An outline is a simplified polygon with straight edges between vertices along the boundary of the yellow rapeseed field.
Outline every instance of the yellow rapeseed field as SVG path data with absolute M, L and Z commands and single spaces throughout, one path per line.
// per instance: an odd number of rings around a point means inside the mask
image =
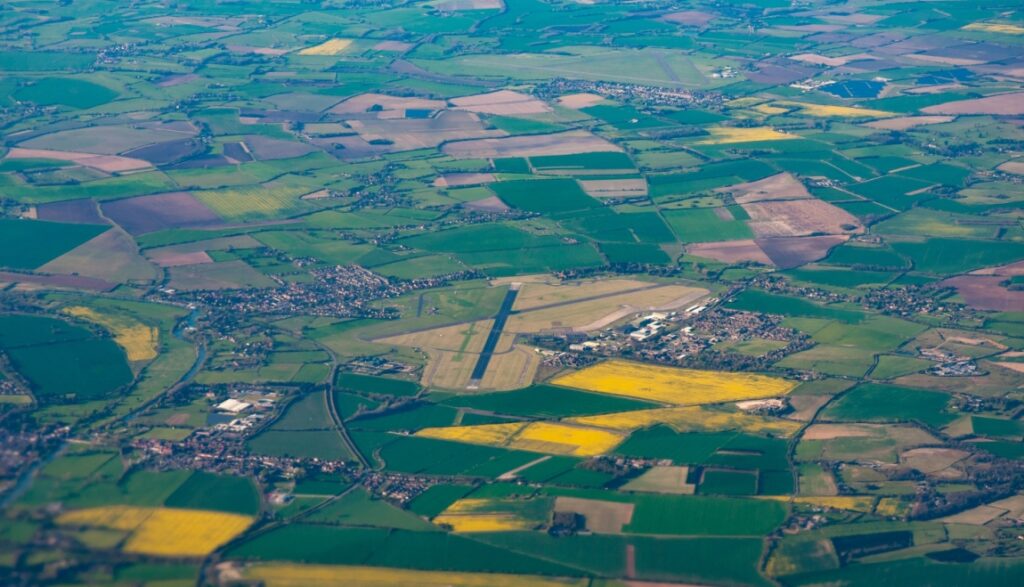
M 535 422 L 526 427 L 511 444 L 512 448 L 537 452 L 578 456 L 595 456 L 608 453 L 624 440 L 624 436 L 614 432 L 600 429 L 571 426 L 559 423 L 543 422 Z
M 971 23 L 961 28 L 964 30 L 1018 35 L 1024 34 L 1024 27 L 1003 23 L 989 23 L 979 22 L 977 23 Z
M 589 579 L 576 579 L 504 574 L 424 571 L 378 567 L 334 565 L 271 564 L 255 564 L 244 569 L 244 579 L 259 581 L 268 587 L 305 587 L 311 585 L 327 587 L 390 587 L 396 585 L 404 585 L 424 587 L 490 587 L 497 584 L 506 587 L 565 587 L 570 586 L 583 587 L 589 583 Z
M 795 135 L 777 131 L 769 127 L 712 127 L 707 129 L 713 137 L 698 142 L 695 144 L 727 144 L 751 142 L 786 140 L 800 138 Z
M 880 118 L 893 117 L 899 115 L 896 113 L 873 109 L 803 103 L 794 103 L 783 102 L 782 105 L 799 107 L 804 114 L 811 116 L 828 118 L 833 117 L 856 118 Z
M 753 110 L 763 114 L 770 115 L 776 115 L 786 113 L 790 109 L 768 104 L 761 104 L 754 107 L 753 106 Z
M 524 423 L 510 423 L 508 424 L 489 424 L 485 425 L 424 428 L 417 432 L 415 436 L 493 446 L 505 446 L 528 424 Z
M 205 556 L 244 531 L 254 521 L 250 516 L 210 511 L 158 507 L 104 506 L 68 512 L 58 517 L 57 522 L 62 525 L 95 526 L 132 531 L 124 546 L 125 552 L 172 557 L 194 557 Z
M 725 412 L 698 406 L 665 408 L 572 418 L 565 421 L 574 423 L 626 432 L 659 424 L 667 425 L 680 432 L 734 430 L 741 430 L 745 432 L 790 437 L 802 427 L 801 423 L 775 418 L 751 415 L 740 412 Z
M 114 336 L 115 342 L 124 349 L 129 361 L 147 361 L 156 357 L 158 350 L 158 330 L 127 317 L 100 313 L 90 308 L 82 306 L 71 306 L 62 310 L 67 314 L 99 325 L 110 331 Z
M 105 506 L 71 511 L 58 516 L 57 523 L 64 525 L 87 526 L 95 526 L 128 531 L 138 528 L 152 513 L 154 508 L 129 506 Z
M 611 360 L 555 378 L 553 384 L 597 392 L 642 399 L 677 405 L 698 405 L 774 397 L 786 394 L 795 387 L 795 383 L 784 379 L 754 374 L 685 369 L 638 363 L 620 360 Z
M 448 525 L 456 532 L 464 533 L 477 532 L 492 532 L 530 530 L 544 522 L 550 511 L 546 501 L 523 501 L 492 499 L 467 498 L 458 500 L 433 519 L 435 523 Z
M 310 56 L 330 56 L 337 55 L 345 51 L 351 45 L 353 41 L 349 39 L 333 38 L 315 46 L 306 48 L 299 51 L 299 55 Z
M 415 434 L 422 437 L 523 450 L 548 454 L 580 456 L 593 456 L 605 454 L 624 440 L 624 435 L 618 432 L 551 422 L 534 422 L 529 423 L 497 424 L 428 428 L 419 431 Z
M 885 516 L 903 516 L 908 513 L 909 507 L 907 503 L 895 497 L 882 497 L 878 502 L 875 508 L 875 514 Z
M 857 512 L 870 513 L 873 509 L 875 498 L 872 496 L 799 496 L 792 499 L 796 503 L 813 505 L 835 509 L 840 509 Z

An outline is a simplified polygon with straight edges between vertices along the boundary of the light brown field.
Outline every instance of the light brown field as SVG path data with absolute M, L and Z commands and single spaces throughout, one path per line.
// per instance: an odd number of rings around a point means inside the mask
M 620 534 L 623 527 L 631 522 L 635 506 L 631 503 L 617 502 L 560 496 L 555 499 L 554 512 L 571 512 L 583 515 L 586 520 L 585 528 L 598 534 Z
M 812 53 L 804 53 L 789 57 L 793 60 L 819 65 L 826 65 L 832 67 L 839 67 L 855 61 L 873 60 L 878 58 L 868 53 L 860 53 L 836 57 L 829 57 Z
M 689 467 L 683 466 L 654 466 L 622 487 L 622 490 L 627 491 L 661 493 L 683 495 L 691 495 L 695 493 L 696 485 L 686 483 L 689 472 Z
M 605 100 L 601 95 L 587 93 L 576 93 L 563 96 L 557 99 L 558 104 L 565 107 L 573 109 L 581 109 L 599 104 Z
M 926 447 L 913 449 L 903 452 L 900 456 L 901 464 L 918 470 L 926 474 L 935 474 L 948 468 L 971 455 L 967 451 L 945 448 Z
M 494 174 L 488 173 L 449 173 L 438 177 L 434 182 L 434 186 L 445 188 L 479 185 L 496 181 Z
M 804 395 L 794 395 L 789 397 L 789 401 L 794 411 L 786 415 L 787 418 L 798 421 L 810 421 L 815 415 L 831 398 L 830 396 Z
M 93 238 L 72 250 L 50 261 L 37 270 L 46 273 L 75 275 L 117 283 L 132 281 L 149 281 L 159 278 L 159 273 L 156 267 L 139 254 L 135 241 L 121 228 L 115 227 Z
M 541 306 L 572 301 L 590 297 L 603 296 L 653 286 L 653 283 L 629 279 L 606 279 L 563 282 L 557 282 L 552 277 L 550 283 L 525 283 L 521 286 L 513 306 L 513 311 L 524 311 Z
M 541 356 L 530 347 L 525 345 L 516 345 L 507 352 L 493 355 L 483 378 L 477 388 L 483 390 L 507 390 L 523 388 L 532 384 L 540 363 Z
M 998 311 L 1017 311 L 1024 307 L 1024 291 L 1009 289 L 1000 285 L 1005 279 L 1001 276 L 967 275 L 963 275 L 943 280 L 939 285 L 955 288 L 957 292 L 964 300 L 967 305 L 978 309 Z
M 467 202 L 464 205 L 466 209 L 486 212 L 504 212 L 510 210 L 509 206 L 496 196 L 492 196 L 478 200 Z
M 584 191 L 589 195 L 600 198 L 605 197 L 640 197 L 648 195 L 648 186 L 646 180 L 640 178 L 638 179 L 584 180 L 579 182 Z
M 7 153 L 4 159 L 46 159 L 66 161 L 108 173 L 122 173 L 147 169 L 153 166 L 147 161 L 113 155 L 100 155 L 88 153 L 42 149 L 32 149 L 13 147 Z
M 404 52 L 414 47 L 414 44 L 397 41 L 382 41 L 374 45 L 372 49 L 376 51 L 400 52 Z
M 711 259 L 727 263 L 737 263 L 747 261 L 757 262 L 769 266 L 773 265 L 772 261 L 754 240 L 750 239 L 742 240 L 709 242 L 686 245 L 686 252 L 692 255 Z
M 632 314 L 647 311 L 678 309 L 706 295 L 708 291 L 701 288 L 693 288 L 685 286 L 666 285 L 640 291 L 611 295 L 597 299 L 523 312 L 510 316 L 506 325 L 506 331 L 518 333 L 531 333 L 554 329 L 572 329 L 582 331 L 598 330 Z
M 951 524 L 984 525 L 1006 514 L 1008 510 L 988 505 L 983 505 L 942 518 L 941 521 Z
M 1019 175 L 1024 175 L 1024 161 L 1008 161 L 1008 162 L 1001 164 L 997 169 L 1004 172 Z
M 970 114 L 1015 115 L 1024 114 L 1024 92 L 1012 92 L 987 97 L 949 102 L 924 108 L 920 111 L 930 114 L 945 114 L 949 115 Z
M 241 45 L 225 45 L 229 52 L 240 54 L 249 54 L 269 56 L 280 56 L 294 51 L 294 48 L 276 48 Z
M 863 126 L 881 130 L 906 130 L 918 126 L 947 123 L 956 119 L 952 116 L 906 116 L 868 122 Z
M 962 66 L 982 65 L 986 61 L 975 59 L 954 57 L 950 56 L 935 55 L 923 53 L 918 53 L 914 54 L 907 54 L 903 57 L 929 63 L 935 63 L 947 65 Z M 921 110 L 927 112 L 928 108 Z
M 383 112 L 391 111 L 420 110 L 441 110 L 447 107 L 446 101 L 412 97 L 399 97 L 373 93 L 367 93 L 352 97 L 331 108 L 330 113 L 339 115 L 365 113 L 375 106 L 380 106 Z
M 338 565 L 317 565 L 260 563 L 248 566 L 243 570 L 241 578 L 257 582 L 268 587 L 307 587 L 311 585 L 326 587 L 392 587 L 398 585 L 414 587 L 491 587 L 498 584 L 507 587 L 586 587 L 589 583 L 588 579 L 565 578 L 502 574 L 412 570 L 382 567 Z
M 816 199 L 753 202 L 742 205 L 751 218 L 747 223 L 759 238 L 807 236 L 814 234 L 850 234 L 862 232 L 863 228 L 859 220 L 851 214 L 826 202 Z
M 862 437 L 875 436 L 877 426 L 872 425 L 852 424 L 824 424 L 814 424 L 805 429 L 802 436 L 803 440 L 831 440 L 839 438 Z
M 553 109 L 541 100 L 525 94 L 508 90 L 499 90 L 499 91 L 483 94 L 454 98 L 450 100 L 454 109 L 486 114 L 510 116 L 548 113 Z
M 472 322 L 383 338 L 375 342 L 427 349 L 457 351 L 472 353 L 479 353 L 483 348 L 489 331 L 494 323 L 492 319 Z M 501 352 L 510 349 L 510 341 L 499 341 L 499 346 L 494 350 Z
M 604 139 L 585 131 L 568 131 L 554 134 L 489 138 L 446 143 L 442 149 L 445 154 L 457 158 L 483 158 L 526 157 L 597 152 L 621 152 L 621 148 Z
M 447 141 L 464 141 L 470 139 L 482 139 L 486 137 L 501 137 L 507 135 L 504 131 L 493 129 L 486 129 L 475 113 L 445 110 L 433 118 L 423 119 L 407 119 L 403 118 L 389 119 L 382 115 L 379 119 L 355 120 L 346 121 L 358 133 L 360 138 L 369 144 L 375 141 L 389 141 L 385 149 L 391 152 L 435 147 Z
M 803 184 L 796 178 L 788 173 L 780 173 L 757 181 L 738 184 L 716 189 L 717 192 L 732 194 L 735 201 L 742 204 L 767 200 L 780 200 L 807 199 L 812 197 Z

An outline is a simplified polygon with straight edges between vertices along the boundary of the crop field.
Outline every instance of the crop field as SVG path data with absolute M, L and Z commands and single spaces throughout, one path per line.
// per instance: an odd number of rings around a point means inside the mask
M 771 397 L 788 394 L 796 384 L 780 378 L 742 373 L 727 373 L 646 365 L 624 361 L 615 360 L 604 362 L 577 372 L 559 376 L 552 383 L 568 387 L 676 405 L 697 405 Z
M 446 440 L 549 454 L 579 456 L 594 456 L 608 453 L 625 438 L 622 434 L 609 430 L 549 422 L 533 422 L 531 423 L 491 424 L 472 426 L 461 426 L 442 428 L 424 428 L 415 434 L 419 437 Z
M 72 306 L 64 309 L 65 313 L 78 318 L 101 325 L 112 333 L 117 344 L 124 349 L 129 361 L 146 361 L 156 358 L 158 349 L 158 330 L 153 327 L 140 323 L 130 318 L 100 313 L 90 308 L 82 306 Z
M 399 584 L 410 585 L 464 587 L 488 587 L 497 583 L 511 587 L 586 587 L 587 579 L 484 573 L 427 571 L 364 566 L 338 565 L 308 565 L 261 563 L 245 566 L 243 573 L 244 578 L 261 582 L 269 587 L 299 587 L 312 584 L 328 586 L 375 587 L 385 587 Z
M 712 127 L 707 130 L 713 138 L 697 141 L 697 145 L 719 145 L 756 142 L 791 140 L 799 138 L 798 136 L 776 130 L 769 127 Z
M 318 45 L 303 49 L 298 52 L 299 55 L 308 56 L 331 56 L 338 55 L 344 52 L 352 43 L 351 39 L 334 38 L 326 41 Z
M 801 427 L 800 423 L 786 420 L 750 415 L 740 412 L 728 412 L 696 406 L 645 410 L 572 418 L 564 421 L 625 432 L 657 425 L 666 425 L 680 432 L 705 432 L 729 430 L 739 430 L 743 432 L 788 437 L 796 433 Z
M 86 224 L 70 224 L 2 218 L 0 222 L 0 266 L 18 269 L 34 269 L 59 256 L 106 231 L 106 226 Z
M 436 524 L 450 526 L 453 531 L 460 533 L 521 531 L 530 530 L 545 523 L 548 517 L 551 506 L 551 501 L 539 498 L 528 500 L 505 500 L 474 498 L 463 498 L 453 503 L 432 521 Z
M 57 519 L 61 525 L 103 527 L 131 532 L 123 548 L 125 552 L 156 556 L 175 557 L 203 557 L 244 531 L 254 521 L 251 517 L 234 514 L 197 510 L 165 508 L 151 508 L 128 506 L 106 506 L 66 512 Z

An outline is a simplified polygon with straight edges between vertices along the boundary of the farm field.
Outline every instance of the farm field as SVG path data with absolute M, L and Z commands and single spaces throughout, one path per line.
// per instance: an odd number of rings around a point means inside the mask
M 1024 14 L 1019 0 L 913 2 L 823 1 L 404 0 L 396 2 L 209 0 L 172 3 L 8 0 L 0 12 L 0 584 L 52 586 L 559 585 L 590 587 L 988 586 L 1022 584 L 1024 487 Z
M 687 405 L 708 404 L 785 395 L 794 388 L 795 384 L 782 379 L 757 375 L 723 373 L 706 371 L 657 367 L 622 361 L 608 361 L 578 372 L 561 376 L 553 380 L 555 384 L 597 392 L 677 405 Z

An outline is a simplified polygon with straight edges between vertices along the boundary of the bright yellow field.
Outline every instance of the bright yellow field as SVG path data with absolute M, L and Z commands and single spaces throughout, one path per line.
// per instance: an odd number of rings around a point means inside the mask
M 106 506 L 73 511 L 61 515 L 57 520 L 58 524 L 69 525 L 93 526 L 132 531 L 123 549 L 127 552 L 159 556 L 180 557 L 194 557 L 205 556 L 244 531 L 254 521 L 251 517 L 235 514 L 200 510 L 125 506 Z
M 763 114 L 770 115 L 776 115 L 785 113 L 789 111 L 788 109 L 768 104 L 763 104 L 753 107 L 753 110 Z
M 589 579 L 575 579 L 503 574 L 425 571 L 359 566 L 280 564 L 258 564 L 247 567 L 243 573 L 245 579 L 259 581 L 268 587 L 305 587 L 311 585 L 327 587 L 390 587 L 396 585 L 427 587 L 490 587 L 497 584 L 506 587 L 563 587 L 572 586 L 583 587 L 589 583 Z
M 100 313 L 90 308 L 82 306 L 73 306 L 63 309 L 65 313 L 99 325 L 110 331 L 114 336 L 115 342 L 124 349 L 129 361 L 147 361 L 156 357 L 158 350 L 158 330 L 126 317 Z
M 351 39 L 345 39 L 335 38 L 315 46 L 306 48 L 299 51 L 299 55 L 310 56 L 330 56 L 337 55 L 345 51 L 353 42 Z
M 823 117 L 872 118 L 884 118 L 897 116 L 896 113 L 885 111 L 872 109 L 814 104 L 800 103 L 782 103 L 782 104 L 800 107 L 803 113 L 810 116 Z
M 695 144 L 726 144 L 752 142 L 786 140 L 800 138 L 795 135 L 777 131 L 769 127 L 753 127 L 749 128 L 739 127 L 713 127 L 707 129 L 713 137 L 698 142 Z
M 481 532 L 491 532 L 529 530 L 537 526 L 538 522 L 526 519 L 512 512 L 504 511 L 492 511 L 493 500 L 485 499 L 471 499 L 461 499 L 455 502 L 433 520 L 437 524 L 445 524 L 451 527 L 453 531 L 462 533 Z
M 875 508 L 875 514 L 885 516 L 903 516 L 908 513 L 909 507 L 907 503 L 897 498 L 889 497 L 882 497 L 878 502 Z
M 781 501 L 857 512 L 870 513 L 874 510 L 875 497 L 871 496 L 799 496 L 795 497 L 781 496 L 773 496 L 763 498 L 777 501 Z
M 780 396 L 790 392 L 796 384 L 784 379 L 754 374 L 685 369 L 638 363 L 619 360 L 611 360 L 553 379 L 554 384 L 597 392 L 649 400 L 676 405 L 700 405 Z
M 790 437 L 802 427 L 801 423 L 780 419 L 751 415 L 740 412 L 725 412 L 697 406 L 666 408 L 572 418 L 564 421 L 574 423 L 626 432 L 659 424 L 667 425 L 680 432 L 739 430 L 750 433 L 767 434 L 783 437 Z
M 550 422 L 534 422 L 532 423 L 488 424 L 483 425 L 427 428 L 417 431 L 416 436 L 490 446 L 503 447 L 555 455 L 594 456 L 607 453 L 624 440 L 624 435 L 618 432 Z
M 963 30 L 974 31 L 998 33 L 1019 35 L 1024 33 L 1024 27 L 1010 24 L 992 23 L 972 23 L 962 27 Z

